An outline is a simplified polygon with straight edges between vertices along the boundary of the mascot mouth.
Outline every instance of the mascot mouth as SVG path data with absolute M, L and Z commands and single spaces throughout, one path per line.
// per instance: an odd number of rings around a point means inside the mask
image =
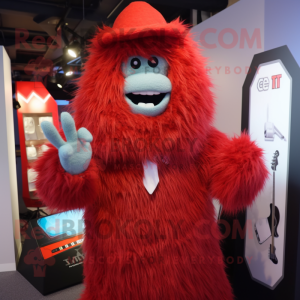
M 125 80 L 124 91 L 124 97 L 126 101 L 129 106 L 132 113 L 137 114 L 141 114 L 146 116 L 153 117 L 157 116 L 163 113 L 167 108 L 171 96 L 172 86 L 171 82 L 168 77 L 161 74 L 148 73 L 146 74 L 136 74 L 128 76 Z
M 125 95 L 132 103 L 140 107 L 149 108 L 151 108 L 160 104 L 163 100 L 167 94 L 168 93 L 162 93 L 151 91 L 146 91 L 142 92 L 135 92 L 129 93 Z

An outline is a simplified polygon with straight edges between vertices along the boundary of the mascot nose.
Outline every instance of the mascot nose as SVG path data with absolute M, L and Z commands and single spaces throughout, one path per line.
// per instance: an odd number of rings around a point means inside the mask
M 159 93 L 167 93 L 171 92 L 172 88 L 172 86 L 171 82 L 168 77 L 165 76 L 165 75 L 153 73 L 147 73 L 143 74 L 139 73 L 138 74 L 134 74 L 127 77 L 125 79 L 124 94 L 143 92 L 149 91 Z

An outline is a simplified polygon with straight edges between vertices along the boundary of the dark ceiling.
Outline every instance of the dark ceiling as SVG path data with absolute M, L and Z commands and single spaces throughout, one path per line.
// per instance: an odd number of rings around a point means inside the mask
M 58 72 L 62 72 L 61 67 L 66 65 L 71 66 L 75 70 L 73 78 L 80 76 L 80 67 L 83 59 L 78 58 L 72 61 L 66 59 L 64 52 L 65 45 L 75 40 L 84 41 L 83 46 L 92 35 L 97 27 L 104 24 L 111 26 L 118 15 L 131 1 L 125 0 L 4 0 L 0 0 L 0 45 L 4 45 L 12 63 L 12 75 L 13 81 L 24 80 L 36 80 L 43 81 L 52 95 L 56 99 L 71 99 L 72 84 L 65 85 L 63 89 L 58 88 L 54 75 Z M 150 0 L 147 2 L 160 11 L 168 22 L 179 17 L 187 23 L 191 23 L 191 9 L 198 9 L 198 24 L 201 20 L 201 11 L 215 12 L 225 9 L 229 0 Z M 50 36 L 57 36 L 57 31 L 62 27 L 64 33 L 61 47 L 57 46 L 56 41 Z M 23 39 L 27 43 L 22 43 Z

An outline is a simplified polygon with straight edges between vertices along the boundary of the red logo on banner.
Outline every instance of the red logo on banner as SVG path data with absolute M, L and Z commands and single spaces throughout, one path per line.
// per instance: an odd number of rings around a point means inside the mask
M 282 75 L 280 74 L 278 75 L 276 75 L 272 76 L 272 89 L 276 89 L 280 88 L 280 78 L 282 78 Z

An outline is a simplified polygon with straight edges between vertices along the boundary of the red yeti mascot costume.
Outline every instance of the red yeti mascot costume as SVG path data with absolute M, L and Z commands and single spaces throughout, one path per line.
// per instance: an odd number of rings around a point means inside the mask
M 72 166 L 77 164 L 77 158 L 67 162 L 63 161 L 71 152 L 60 148 L 66 141 L 57 139 L 36 165 L 38 176 L 36 185 L 40 198 L 51 208 L 63 210 L 84 209 L 86 228 L 84 244 L 85 260 L 84 264 L 85 286 L 81 299 L 92 300 L 137 300 L 146 299 L 229 300 L 233 299 L 231 288 L 225 273 L 222 253 L 219 246 L 220 233 L 214 217 L 215 213 L 211 199 L 218 198 L 225 212 L 234 213 L 250 205 L 265 183 L 268 173 L 263 161 L 263 153 L 246 134 L 230 139 L 213 127 L 214 101 L 210 89 L 212 85 L 206 73 L 204 59 L 200 56 L 198 46 L 191 38 L 185 26 L 177 20 L 167 23 L 159 12 L 144 2 L 132 2 L 117 18 L 112 28 L 106 27 L 99 29 L 92 41 L 84 72 L 80 79 L 78 92 L 72 104 L 74 120 L 65 114 L 64 132 L 67 139 L 79 143 L 79 148 L 88 145 L 81 153 L 93 153 L 86 160 L 84 168 L 73 171 Z M 83 131 L 89 135 L 86 141 L 82 141 Z M 49 130 L 47 137 L 51 142 L 53 137 Z M 74 131 L 74 121 L 79 132 Z

